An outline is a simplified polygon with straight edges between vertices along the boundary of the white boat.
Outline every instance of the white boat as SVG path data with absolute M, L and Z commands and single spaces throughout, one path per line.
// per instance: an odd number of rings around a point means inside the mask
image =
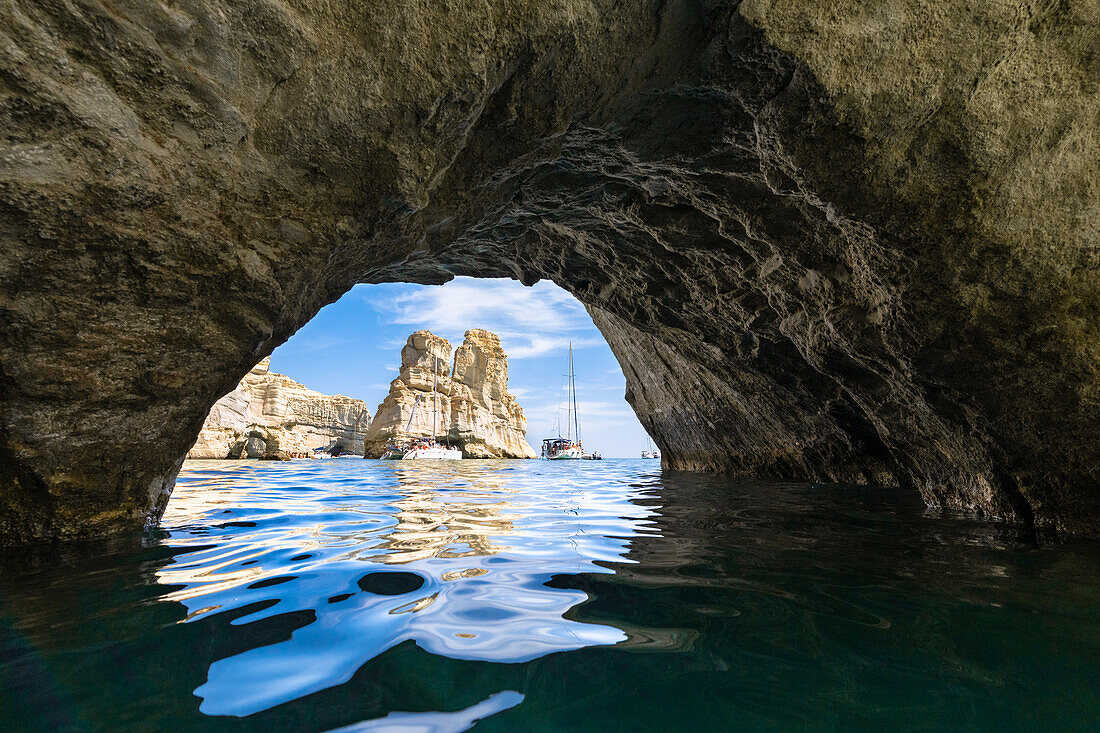
M 568 392 L 566 397 L 567 415 L 567 435 L 563 437 L 560 433 L 560 424 L 557 437 L 544 439 L 542 443 L 542 458 L 549 460 L 599 460 L 603 458 L 597 453 L 585 453 L 580 439 L 579 422 L 576 407 L 575 373 L 573 366 L 572 346 L 570 341 L 569 349 L 568 372 Z
M 403 441 L 387 446 L 386 453 L 382 456 L 382 460 L 458 460 L 463 458 L 462 450 L 441 444 L 436 441 L 438 408 L 438 358 L 434 358 L 433 363 L 433 409 L 432 436 L 428 438 L 419 438 Z M 422 395 L 417 397 L 404 432 L 408 435 Z
M 652 446 L 652 441 L 647 434 L 647 448 L 641 452 L 641 459 L 660 459 L 660 454 L 659 450 Z
M 415 447 L 409 450 L 403 455 L 402 460 L 428 459 L 437 460 L 455 460 L 462 459 L 462 451 L 458 449 L 448 447 L 436 444 L 433 440 L 421 446 Z
M 579 442 L 575 442 L 570 438 L 559 438 L 544 439 L 542 447 L 542 457 L 548 460 L 580 460 L 584 458 L 583 450 Z

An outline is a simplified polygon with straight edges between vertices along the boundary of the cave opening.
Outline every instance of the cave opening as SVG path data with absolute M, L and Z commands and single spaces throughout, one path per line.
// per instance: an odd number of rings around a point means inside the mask
M 976 18 L 960 5 L 926 28 L 905 13 L 879 19 L 891 33 L 853 33 L 868 22 L 856 6 L 836 15 L 764 10 L 768 3 L 653 3 L 646 0 L 575 12 L 521 5 L 499 16 L 491 3 L 442 23 L 428 5 L 390 11 L 370 3 L 304 6 L 294 13 L 225 15 L 216 2 L 182 23 L 156 12 L 123 18 L 108 6 L 45 5 L 5 22 L 21 29 L 5 68 L 11 77 L 0 199 L 3 246 L 0 358 L 0 532 L 3 542 L 99 534 L 156 521 L 182 460 L 212 403 L 319 311 L 357 283 L 443 283 L 459 275 L 554 282 L 582 302 L 623 368 L 626 398 L 672 468 L 825 481 L 876 482 L 916 487 L 928 504 L 1093 533 L 1100 513 L 1097 279 L 1090 247 L 1095 238 L 1095 118 L 1088 53 L 1091 26 L 1070 13 L 1032 20 L 1003 9 Z M 976 31 L 1014 50 L 1021 29 L 1040 44 L 1018 52 L 1043 63 L 1000 64 L 998 50 L 945 62 L 939 51 L 954 42 L 883 46 L 881 39 Z M 969 104 L 976 80 L 1018 73 L 1021 82 L 981 85 L 982 103 Z M 481 41 L 457 47 L 449 34 L 456 28 Z M 58 40 L 78 27 L 85 36 L 70 45 Z
M 900 728 L 1095 728 L 1100 605 L 1100 550 L 1090 539 L 1036 548 L 1046 531 L 1100 537 L 1100 99 L 1095 2 L 792 2 L 788 0 L 604 0 L 404 2 L 336 0 L 17 0 L 0 5 L 0 554 L 0 620 L 0 719 L 30 728 L 207 729 L 211 727 L 466 730 L 491 714 L 495 729 Z M 663 454 L 657 462 L 280 460 L 312 449 L 315 425 L 343 409 L 336 400 L 283 432 L 202 438 L 214 405 L 254 398 L 280 420 L 307 389 L 356 401 L 376 420 L 390 396 L 411 331 L 438 335 L 413 343 L 419 390 L 442 402 L 437 355 L 447 357 L 451 406 L 491 341 L 475 329 L 496 334 L 532 448 L 553 432 L 568 341 L 574 341 L 585 447 L 634 458 L 648 433 Z M 279 461 L 186 461 L 198 437 L 224 458 L 235 451 Z M 286 381 L 257 396 L 239 386 L 259 366 Z M 352 445 L 367 441 L 358 416 L 349 427 Z
M 432 430 L 471 457 L 537 457 L 542 439 L 577 432 L 589 451 L 610 458 L 636 457 L 655 448 L 625 398 L 625 378 L 613 353 L 579 300 L 547 280 L 527 287 L 513 280 L 459 277 L 439 286 L 403 283 L 359 284 L 316 314 L 213 405 L 187 458 L 194 459 L 315 457 L 330 454 L 375 457 L 388 438 Z M 435 348 L 435 380 L 430 384 L 424 371 L 429 354 L 416 348 Z M 567 367 L 571 358 L 576 396 L 570 400 Z

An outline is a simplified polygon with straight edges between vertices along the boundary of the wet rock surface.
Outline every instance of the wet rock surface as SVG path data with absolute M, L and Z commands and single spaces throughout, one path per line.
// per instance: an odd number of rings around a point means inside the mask
M 507 360 L 497 335 L 480 328 L 466 331 L 463 343 L 453 352 L 449 341 L 427 331 L 418 331 L 410 335 L 401 352 L 401 367 L 398 377 L 391 382 L 389 393 L 379 406 L 367 432 L 362 448 L 366 458 L 381 458 L 389 442 L 434 436 L 441 443 L 461 449 L 465 458 L 537 458 L 526 438 L 526 417 L 515 397 L 508 392 L 508 371 Z
M 917 489 L 929 504 L 1088 533 L 1100 532 L 1097 232 L 1100 228 L 1097 20 L 1086 4 L 1007 2 L 980 7 L 933 0 L 907 0 L 887 5 L 635 0 L 419 4 L 192 0 L 174 5 L 43 0 L 0 8 L 0 535 L 7 541 L 94 534 L 156 521 L 210 405 L 323 306 L 358 282 L 443 282 L 457 274 L 555 280 L 585 303 L 625 367 L 630 398 L 671 468 L 726 470 L 756 475 L 899 484 Z

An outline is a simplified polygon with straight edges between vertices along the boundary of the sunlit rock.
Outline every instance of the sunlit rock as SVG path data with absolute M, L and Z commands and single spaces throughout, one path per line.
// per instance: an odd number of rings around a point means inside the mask
M 311 455 L 317 447 L 330 449 L 338 446 L 344 453 L 361 453 L 365 431 L 371 420 L 366 402 L 340 395 L 326 395 L 307 388 L 287 376 L 269 371 L 270 359 L 266 357 L 244 377 L 235 389 L 214 404 L 188 457 L 198 459 L 259 458 L 278 453 L 289 455 Z
M 401 353 L 402 361 L 399 376 L 391 383 L 390 392 L 379 407 L 366 435 L 365 450 L 367 457 L 381 457 L 387 442 L 399 439 L 431 436 L 434 427 L 437 440 L 461 448 L 465 458 L 536 458 L 536 454 L 526 440 L 526 418 L 514 396 L 507 391 L 507 359 L 497 336 L 480 328 L 466 331 L 464 342 L 453 353 L 448 341 L 425 330 L 412 333 Z

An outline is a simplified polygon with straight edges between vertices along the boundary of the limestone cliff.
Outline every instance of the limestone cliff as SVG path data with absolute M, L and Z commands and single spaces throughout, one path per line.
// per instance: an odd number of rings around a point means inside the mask
M 340 395 L 330 396 L 309 389 L 284 375 L 269 371 L 270 359 L 266 357 L 250 371 L 233 390 L 215 403 L 205 421 L 195 444 L 188 453 L 188 458 L 258 458 L 280 452 L 291 454 L 311 453 L 318 447 L 339 446 L 345 453 L 362 453 L 363 435 L 371 417 L 365 402 Z
M 526 440 L 526 419 L 514 396 L 507 391 L 507 360 L 497 335 L 480 329 L 466 331 L 464 342 L 454 353 L 452 370 L 452 349 L 448 341 L 427 331 L 413 332 L 402 350 L 400 374 L 391 384 L 389 394 L 380 405 L 366 435 L 365 456 L 380 457 L 386 443 L 394 438 L 431 436 L 434 418 L 437 440 L 462 448 L 465 458 L 536 458 L 536 454 Z M 406 426 L 419 397 L 415 415 L 406 433 Z M 437 367 L 439 376 L 432 377 Z
M 488 457 L 537 458 L 536 454 L 526 439 L 527 422 L 523 410 L 514 396 L 508 392 L 508 371 L 507 358 L 497 335 L 482 329 L 470 329 L 464 335 L 464 343 L 455 350 L 452 374 L 451 429 L 449 435 L 464 447 L 466 455 L 470 457 Z

